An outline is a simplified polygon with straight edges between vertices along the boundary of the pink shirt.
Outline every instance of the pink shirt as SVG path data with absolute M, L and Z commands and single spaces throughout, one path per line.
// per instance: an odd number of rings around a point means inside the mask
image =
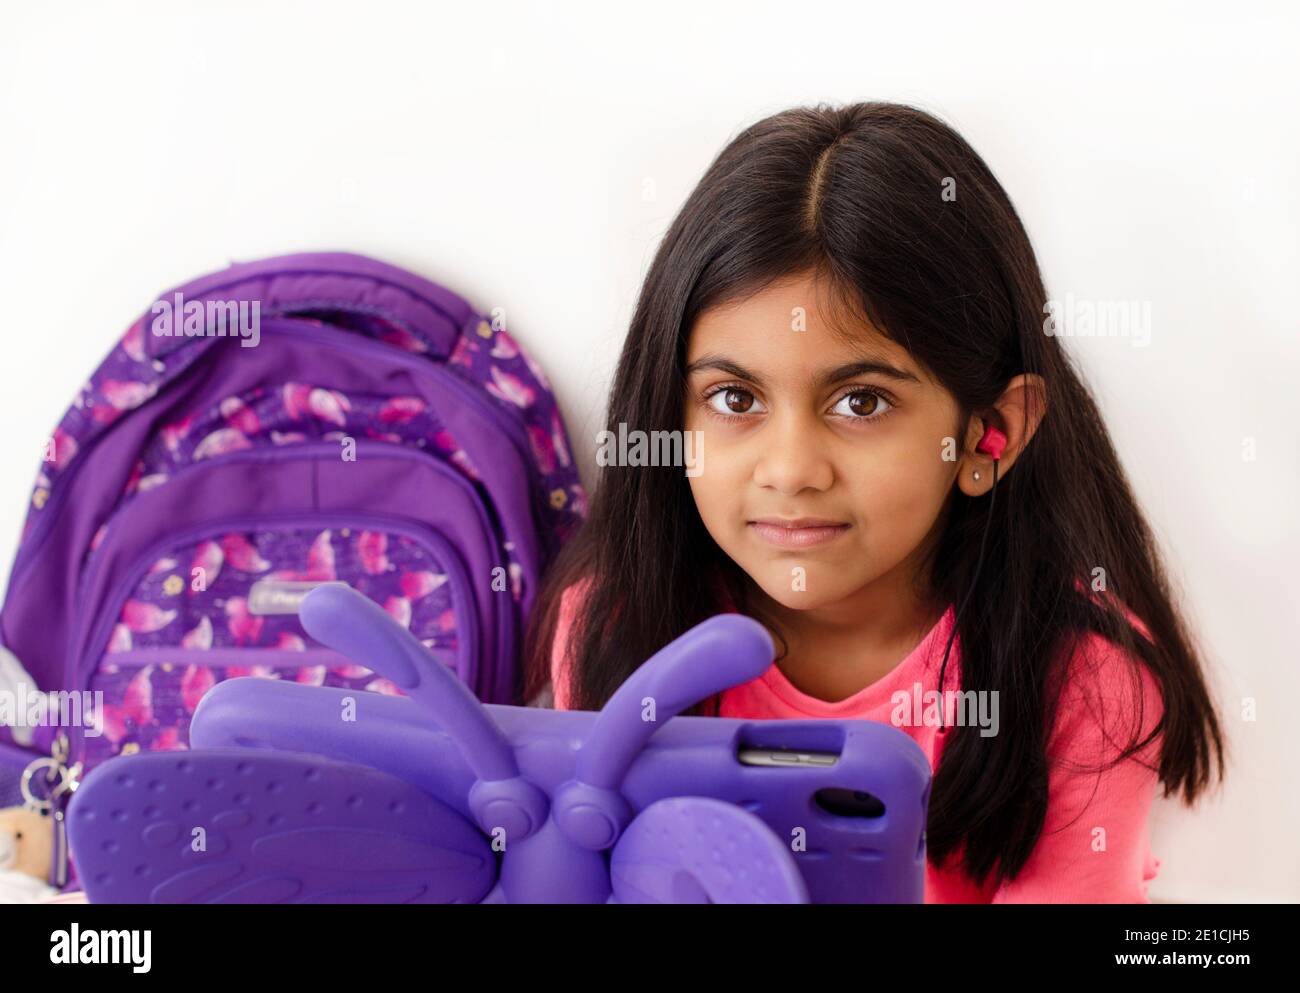
M 927 862 L 925 903 L 1150 903 L 1146 886 L 1161 864 L 1150 851 L 1147 820 L 1158 783 L 1157 764 L 1159 737 L 1142 752 L 1098 774 L 1096 767 L 1118 755 L 1129 741 L 1133 724 L 1140 720 L 1145 738 L 1161 715 L 1159 686 L 1146 669 L 1098 636 L 1089 634 L 1080 653 L 1085 664 L 1073 669 L 1048 746 L 1050 764 L 1046 821 L 1036 846 L 1018 878 L 997 888 L 976 886 L 956 869 L 942 870 Z M 938 673 L 954 618 L 951 606 L 929 634 L 887 675 L 842 701 L 828 702 L 807 695 L 791 684 L 775 663 L 760 677 L 722 693 L 719 716 L 748 719 L 866 719 L 894 725 L 914 739 L 937 769 L 946 738 L 931 721 L 894 722 L 902 695 L 919 700 L 938 688 Z M 569 677 L 562 660 L 576 601 L 572 587 L 564 593 L 551 659 L 555 708 L 569 707 Z M 950 654 L 944 684 L 950 692 L 960 686 L 959 637 Z M 945 711 L 945 723 L 951 725 L 955 716 Z M 998 733 L 1015 733 L 1003 725 Z

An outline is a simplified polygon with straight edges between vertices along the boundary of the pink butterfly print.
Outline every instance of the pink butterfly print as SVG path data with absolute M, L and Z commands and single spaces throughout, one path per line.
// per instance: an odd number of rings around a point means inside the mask
M 132 410 L 156 394 L 157 389 L 156 385 L 133 381 L 104 380 L 100 386 L 100 392 L 111 407 L 118 411 Z
M 242 535 L 232 533 L 221 538 L 220 547 L 226 561 L 237 570 L 250 573 L 260 573 L 268 570 L 272 564 L 260 556 L 255 546 Z
M 142 727 L 153 721 L 151 676 L 153 669 L 151 665 L 143 668 L 127 685 L 121 705 L 105 704 L 102 708 L 102 732 L 116 746 L 126 737 L 128 720 L 137 727 Z
M 548 474 L 554 471 L 556 466 L 556 454 L 551 437 L 542 429 L 530 423 L 526 428 L 535 458 L 542 473 Z
M 445 453 L 450 453 L 461 450 L 454 436 L 448 431 L 444 429 L 438 431 L 433 434 L 433 440 L 436 447 L 441 451 Z
M 473 355 L 479 351 L 479 347 L 476 341 L 462 334 L 458 339 L 452 353 L 447 360 L 449 364 L 458 364 L 470 369 L 473 364 Z
M 290 632 L 282 632 L 279 636 L 274 646 L 277 649 L 291 651 L 306 651 L 306 644 L 302 638 Z
M 451 455 L 449 460 L 462 471 L 462 473 L 471 479 L 476 480 L 480 478 L 478 471 L 464 450 L 458 449 Z
M 192 714 L 203 696 L 215 683 L 215 677 L 210 667 L 203 665 L 192 665 L 187 667 L 182 677 L 181 688 L 182 699 L 185 710 Z
M 342 393 L 299 383 L 285 383 L 283 391 L 286 412 L 294 420 L 300 420 L 304 413 L 309 413 L 323 420 L 342 426 L 346 426 L 345 412 L 351 409 L 350 401 Z
M 227 427 L 219 429 L 207 435 L 196 447 L 192 457 L 195 461 L 210 457 L 222 455 L 232 452 L 252 448 L 252 443 L 239 429 Z
M 355 663 L 348 664 L 329 668 L 329 672 L 344 679 L 354 679 L 364 677 L 372 674 L 372 670 Z
M 140 362 L 145 360 L 145 342 L 142 321 L 138 321 L 127 329 L 121 341 L 122 348 L 133 361 Z
M 121 621 L 133 633 L 152 633 L 163 629 L 174 621 L 178 612 L 164 610 L 153 604 L 140 601 L 128 600 L 122 610 Z
M 261 429 L 261 424 L 257 413 L 238 396 L 230 396 L 221 401 L 219 408 L 220 413 L 230 426 L 247 435 L 257 435 Z
M 585 518 L 588 511 L 587 498 L 585 490 L 581 485 L 571 485 L 570 490 L 572 498 L 569 505 L 575 515 Z
M 104 704 L 95 724 L 100 733 L 116 747 L 121 743 L 127 734 L 127 730 L 122 708 L 112 704 Z
M 220 574 L 225 558 L 222 546 L 213 540 L 205 540 L 196 548 L 190 571 L 191 577 L 195 574 L 194 570 L 201 569 L 205 588 L 211 588 Z
M 163 558 L 156 561 L 148 570 L 149 574 L 153 575 L 170 570 L 176 567 L 178 561 L 174 558 Z
M 351 409 L 350 401 L 341 392 L 317 388 L 312 389 L 308 397 L 308 406 L 310 410 L 316 417 L 342 427 L 346 426 L 346 412 Z
M 398 687 L 392 682 L 385 678 L 380 678 L 369 683 L 364 687 L 367 691 L 394 696 L 400 696 L 404 695 Z
M 365 436 L 371 439 L 386 441 L 396 444 L 403 444 L 406 440 L 404 436 L 396 433 L 388 432 L 381 432 L 372 428 L 367 428 L 365 432 Z
M 525 408 L 531 405 L 535 398 L 535 392 L 517 377 L 502 371 L 497 366 L 491 366 L 491 372 L 492 382 L 487 384 L 486 389 L 495 396 L 518 407 Z
M 444 574 L 438 574 L 427 571 L 407 572 L 402 574 L 400 580 L 400 587 L 404 598 L 413 601 L 423 598 L 436 590 L 446 583 L 448 577 Z
M 558 410 L 553 410 L 551 417 L 551 437 L 556 455 L 561 465 L 567 468 L 571 463 L 571 458 L 566 441 L 563 427 Z
M 143 475 L 144 469 L 144 462 L 137 462 L 128 478 L 124 490 L 124 495 L 129 495 L 138 492 L 144 492 L 157 486 L 166 481 L 168 477 L 165 473 L 156 473 L 148 475 Z
M 181 442 L 188 434 L 194 422 L 194 415 L 188 415 L 181 420 L 164 426 L 159 431 L 165 446 L 170 452 L 175 453 L 179 448 Z
M 283 387 L 283 401 L 286 412 L 290 418 L 296 421 L 301 419 L 302 414 L 308 410 L 308 400 L 311 390 L 309 385 L 292 382 L 286 382 Z
M 326 675 L 326 666 L 313 666 L 300 669 L 296 677 L 296 682 L 300 684 L 316 686 L 323 686 Z
M 56 470 L 64 468 L 77 454 L 78 446 L 75 438 L 60 427 L 56 427 L 53 432 L 52 439 L 53 466 Z
M 163 751 L 186 750 L 188 746 L 181 741 L 179 730 L 175 727 L 167 727 L 160 730 L 148 748 L 153 751 Z
M 433 438 L 435 446 L 441 451 L 447 454 L 450 462 L 455 465 L 469 478 L 477 480 L 479 475 L 468 455 L 464 450 L 460 448 L 453 435 L 445 430 L 441 430 L 434 433 Z
M 129 495 L 135 491 L 144 472 L 144 463 L 138 460 L 134 465 L 126 481 L 124 488 L 124 495 Z
M 404 597 L 389 597 L 383 605 L 386 612 L 396 620 L 404 627 L 409 628 L 412 616 L 411 601 Z
M 86 408 L 97 425 L 106 426 L 111 424 L 122 415 L 123 411 L 107 403 L 92 403 Z
M 494 340 L 494 346 L 489 354 L 494 358 L 508 360 L 518 356 L 519 350 L 516 342 L 507 331 L 503 329 L 496 334 Z
M 331 540 L 332 531 L 327 530 L 320 533 L 309 548 L 307 559 L 307 567 L 304 571 L 288 570 L 279 570 L 271 574 L 274 579 L 293 581 L 331 581 L 337 578 L 335 570 L 335 556 Z
M 234 597 L 226 600 L 225 611 L 227 618 L 227 626 L 237 645 L 256 643 L 264 625 L 265 617 L 253 615 L 249 612 L 246 598 Z
M 385 424 L 409 422 L 413 418 L 426 410 L 427 406 L 424 400 L 418 397 L 408 396 L 392 397 L 383 404 L 379 411 L 379 420 Z
M 257 665 L 249 667 L 237 666 L 227 666 L 225 672 L 228 679 L 249 677 L 260 678 L 269 678 L 280 679 L 280 673 L 272 667 L 264 665 Z
M 335 556 L 331 540 L 331 531 L 325 530 L 317 537 L 309 550 L 307 574 L 302 578 L 309 581 L 331 581 L 337 578 L 335 570 Z
M 391 564 L 386 555 L 388 540 L 387 534 L 380 532 L 363 531 L 358 535 L 356 546 L 363 570 L 370 575 L 376 575 L 386 572 L 391 568 Z
M 129 682 L 123 698 L 123 711 L 126 717 L 135 722 L 138 727 L 153 721 L 151 678 L 154 668 L 151 664 L 145 667 Z
M 116 653 L 130 650 L 133 646 L 133 641 L 130 629 L 122 622 L 115 625 L 106 649 L 106 653 Z
M 197 625 L 181 637 L 181 647 L 186 649 L 205 650 L 212 648 L 213 638 L 213 627 L 209 618 L 205 616 L 200 619 Z
M 388 329 L 378 336 L 380 340 L 411 352 L 419 353 L 427 351 L 427 346 L 424 341 L 405 329 L 391 324 Z

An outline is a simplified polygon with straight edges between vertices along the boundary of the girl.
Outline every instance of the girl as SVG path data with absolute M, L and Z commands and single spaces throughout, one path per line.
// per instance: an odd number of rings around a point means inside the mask
M 1158 783 L 1191 804 L 1224 769 L 1224 745 L 1198 655 L 1096 405 L 1045 319 L 1046 294 L 1029 239 L 1006 193 L 977 153 L 951 128 L 917 109 L 882 102 L 784 111 L 747 128 L 719 155 L 672 224 L 648 272 L 607 405 L 610 430 L 695 431 L 696 468 L 605 467 L 584 528 L 565 549 L 542 593 L 530 637 L 528 696 L 553 680 L 556 707 L 598 709 L 652 653 L 710 615 L 736 609 L 765 623 L 781 648 L 771 670 L 692 712 L 742 718 L 860 718 L 890 722 L 918 742 L 935 769 L 928 816 L 926 902 L 1148 902 L 1146 884 L 1159 865 L 1148 847 L 1146 820 Z M 958 690 L 994 719 L 974 726 L 951 701 Z M 979 444 L 990 427 L 1006 437 L 998 463 Z M 946 708 L 911 708 L 943 689 Z

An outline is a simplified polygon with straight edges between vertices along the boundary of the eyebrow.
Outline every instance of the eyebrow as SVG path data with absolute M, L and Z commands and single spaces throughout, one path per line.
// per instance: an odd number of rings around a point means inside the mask
M 899 382 L 920 383 L 919 377 L 879 359 L 865 359 L 840 366 L 818 375 L 815 386 L 823 388 L 853 377 L 866 374 L 881 375 Z M 710 369 L 718 370 L 762 386 L 763 382 L 761 377 L 725 357 L 712 355 L 707 355 L 687 366 L 685 371 L 688 376 L 695 372 Z

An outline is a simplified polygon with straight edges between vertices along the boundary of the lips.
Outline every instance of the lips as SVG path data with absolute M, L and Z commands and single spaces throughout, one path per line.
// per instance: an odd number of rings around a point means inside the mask
M 834 540 L 847 531 L 850 525 L 823 518 L 788 518 L 768 517 L 749 521 L 747 526 L 763 540 L 776 547 L 801 549 L 821 545 Z

